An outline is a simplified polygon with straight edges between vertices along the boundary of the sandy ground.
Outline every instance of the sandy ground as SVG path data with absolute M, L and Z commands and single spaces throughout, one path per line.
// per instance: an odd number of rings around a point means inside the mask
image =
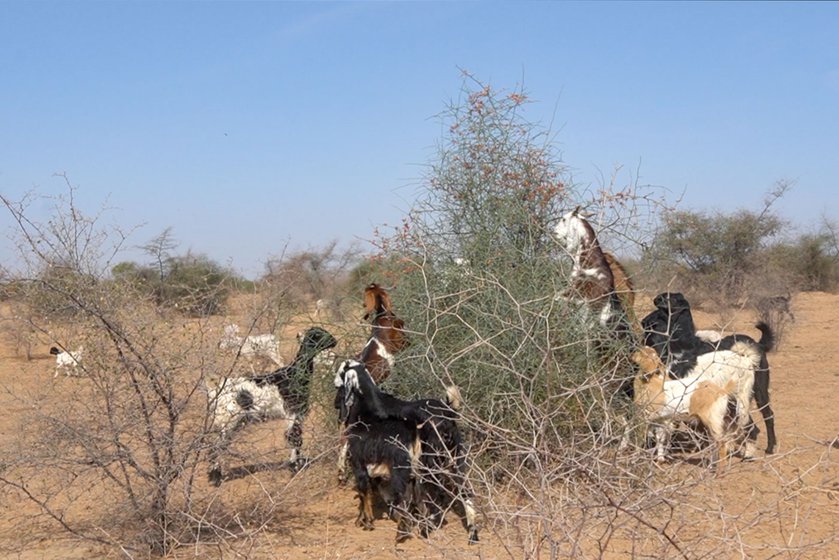
M 757 519 L 753 526 L 737 526 L 738 537 L 749 546 L 733 557 L 758 558 L 839 558 L 839 544 L 833 541 L 839 531 L 839 471 L 835 456 L 839 451 L 829 445 L 839 433 L 839 344 L 834 333 L 839 317 L 839 295 L 810 293 L 797 296 L 792 303 L 797 322 L 787 328 L 781 347 L 770 355 L 772 397 L 780 449 L 774 456 L 732 466 L 699 501 L 715 512 L 697 519 L 723 518 L 762 508 L 775 509 L 775 515 Z M 416 538 L 394 546 L 395 525 L 387 520 L 378 521 L 376 531 L 369 532 L 355 527 L 356 501 L 352 488 L 337 486 L 331 458 L 293 478 L 285 469 L 226 482 L 218 493 L 222 501 L 258 493 L 258 486 L 273 486 L 307 498 L 295 500 L 294 509 L 278 509 L 258 536 L 239 546 L 216 548 L 187 546 L 174 553 L 173 557 L 312 559 L 479 558 L 517 558 L 520 552 L 504 548 L 503 531 L 489 526 L 482 531 L 482 544 L 467 547 L 465 531 L 455 519 L 427 540 Z M 44 355 L 30 361 L 15 356 L 12 347 L 0 348 L 0 403 L 7 419 L 0 424 L 0 442 L 9 441 L 15 428 L 14 418 L 27 404 L 10 396 L 26 394 L 44 383 L 73 383 L 71 379 L 52 380 L 53 361 Z M 18 552 L 5 552 L 10 558 L 69 558 L 120 557 L 119 552 L 81 543 L 41 525 L 32 529 L 40 538 L 30 541 Z M 694 313 L 698 328 L 712 328 L 724 321 L 726 329 L 758 335 L 748 316 L 732 313 L 725 317 L 698 312 Z M 8 523 L 18 502 L 3 505 L 7 512 L 0 520 L 0 540 L 7 551 L 21 525 Z M 631 557 L 633 553 L 616 545 L 610 557 Z M 262 432 L 282 447 L 281 430 Z M 758 441 L 761 451 L 765 445 L 765 433 Z M 701 468 L 686 464 L 684 470 Z

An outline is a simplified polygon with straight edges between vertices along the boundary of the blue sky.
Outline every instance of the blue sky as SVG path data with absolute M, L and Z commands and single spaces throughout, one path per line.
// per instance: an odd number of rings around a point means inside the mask
M 93 213 L 105 200 L 116 209 L 111 218 L 127 227 L 144 223 L 130 241 L 141 245 L 170 225 L 182 251 L 192 248 L 253 277 L 287 245 L 294 250 L 371 237 L 375 226 L 400 223 L 442 133 L 437 116 L 461 89 L 461 68 L 499 89 L 523 87 L 533 101 L 526 117 L 552 127 L 559 150 L 580 185 L 595 184 L 617 165 L 625 166 L 620 181 L 657 185 L 684 197 L 682 207 L 696 209 L 758 208 L 767 190 L 779 179 L 793 179 L 797 186 L 780 202 L 779 213 L 805 230 L 816 226 L 823 215 L 839 219 L 839 3 L 262 2 L 0 2 L 0 193 L 15 199 L 33 187 L 45 195 L 61 192 L 64 181 L 52 175 L 63 171 L 77 187 L 83 207 Z M 5 239 L 0 246 L 0 262 L 8 266 L 12 256 Z M 8 215 L 1 214 L 2 234 L 12 226 Z

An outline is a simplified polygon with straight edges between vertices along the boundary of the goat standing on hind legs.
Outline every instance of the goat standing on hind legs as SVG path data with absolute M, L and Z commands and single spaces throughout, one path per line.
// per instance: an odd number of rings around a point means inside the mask
M 573 261 L 569 289 L 557 298 L 583 303 L 596 314 L 600 325 L 614 331 L 620 339 L 632 334 L 627 319 L 625 310 L 615 288 L 615 280 L 612 268 L 599 243 L 592 227 L 579 213 L 579 208 L 562 215 L 554 230 L 555 237 Z M 616 262 L 614 258 L 610 254 L 611 261 Z
M 572 269 L 567 290 L 555 299 L 581 303 L 588 316 L 595 315 L 600 326 L 604 328 L 612 339 L 622 344 L 636 345 L 637 341 L 621 299 L 616 290 L 614 269 L 620 277 L 624 299 L 631 305 L 634 301 L 631 283 L 623 268 L 613 256 L 604 253 L 592 227 L 581 215 L 579 207 L 562 216 L 554 228 L 554 235 L 559 243 L 572 260 Z M 611 351 L 605 349 L 608 343 L 598 348 L 609 363 L 609 370 L 624 370 L 631 366 L 627 360 L 616 358 Z M 619 394 L 632 398 L 632 375 L 619 375 L 621 382 Z
M 395 362 L 395 354 L 402 350 L 409 344 L 404 329 L 404 321 L 395 315 L 389 294 L 379 284 L 371 283 L 365 288 L 364 295 L 365 314 L 363 318 L 370 321 L 372 326 L 370 337 L 356 359 L 364 363 L 373 379 L 378 384 L 386 380 L 390 375 Z

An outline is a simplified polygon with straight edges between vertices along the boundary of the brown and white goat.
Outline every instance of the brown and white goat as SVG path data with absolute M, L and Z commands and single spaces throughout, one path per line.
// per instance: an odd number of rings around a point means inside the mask
M 656 459 L 662 460 L 676 421 L 695 419 L 707 430 L 713 445 L 712 466 L 728 457 L 728 446 L 743 439 L 749 416 L 754 373 L 760 364 L 760 354 L 754 345 L 738 342 L 729 349 L 702 355 L 693 370 L 685 377 L 678 379 L 669 379 L 668 373 L 657 352 L 652 347 L 645 347 L 633 353 L 632 360 L 641 368 L 634 382 L 634 399 L 642 415 L 653 431 L 656 439 Z
M 572 259 L 573 263 L 568 290 L 557 298 L 572 301 L 577 300 L 583 303 L 597 315 L 599 324 L 613 329 L 620 335 L 628 333 L 629 329 L 622 303 L 616 291 L 615 278 L 612 269 L 616 260 L 610 255 L 612 267 L 603 251 L 592 227 L 580 214 L 578 208 L 563 215 L 554 228 L 554 234 L 560 244 Z
M 363 362 L 376 383 L 381 383 L 389 376 L 394 365 L 394 355 L 409 345 L 404 328 L 404 321 L 395 315 L 390 297 L 386 290 L 376 283 L 371 283 L 366 287 L 364 292 L 365 320 L 370 320 L 372 325 L 371 334 L 363 349 L 355 358 Z

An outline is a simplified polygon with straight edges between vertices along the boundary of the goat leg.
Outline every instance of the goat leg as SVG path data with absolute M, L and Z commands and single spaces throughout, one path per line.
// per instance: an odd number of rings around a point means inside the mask
M 218 440 L 210 448 L 208 452 L 208 470 L 207 472 L 209 483 L 218 488 L 222 484 L 224 477 L 221 461 L 221 457 L 227 447 L 228 439 L 225 435 L 225 433 L 221 433 Z
M 396 544 L 400 543 L 410 538 L 413 530 L 412 516 L 406 510 L 403 504 L 405 494 L 399 492 L 393 501 L 389 504 L 389 514 L 391 518 L 397 521 L 397 529 Z M 406 494 L 411 495 L 413 491 L 410 487 Z M 414 484 L 410 481 L 409 486 Z
M 476 519 L 476 512 L 472 498 L 468 496 L 466 497 L 461 497 L 462 504 L 463 504 L 466 526 L 468 533 L 468 540 L 469 544 L 477 544 L 479 541 L 477 524 Z
M 348 441 L 344 440 L 339 451 L 339 455 L 337 464 L 338 468 L 338 482 L 340 486 L 345 486 L 349 479 L 348 465 L 349 447 Z
M 669 445 L 671 427 L 663 424 L 653 425 L 653 430 L 656 443 L 656 449 L 655 451 L 656 455 L 655 460 L 659 462 L 666 460 L 666 451 Z
M 764 369 L 764 363 L 762 362 L 761 369 L 756 372 L 753 390 L 754 398 L 758 408 L 762 415 L 767 435 L 767 446 L 765 452 L 767 454 L 773 454 L 777 443 L 774 425 L 774 414 L 770 405 L 769 388 L 769 376 L 768 363 Z M 756 433 L 754 438 L 750 432 L 750 436 L 752 440 L 756 439 Z
M 288 429 L 286 435 L 287 442 L 291 448 L 291 456 L 289 461 L 289 465 L 292 471 L 296 472 L 302 469 L 308 461 L 301 456 L 302 444 L 302 418 L 295 417 Z
M 374 530 L 373 506 L 374 496 L 373 490 L 370 486 L 369 479 L 366 483 L 360 482 L 357 496 L 359 500 L 359 512 L 356 521 L 356 526 L 362 527 L 365 530 Z M 363 490 L 360 486 L 364 486 Z

